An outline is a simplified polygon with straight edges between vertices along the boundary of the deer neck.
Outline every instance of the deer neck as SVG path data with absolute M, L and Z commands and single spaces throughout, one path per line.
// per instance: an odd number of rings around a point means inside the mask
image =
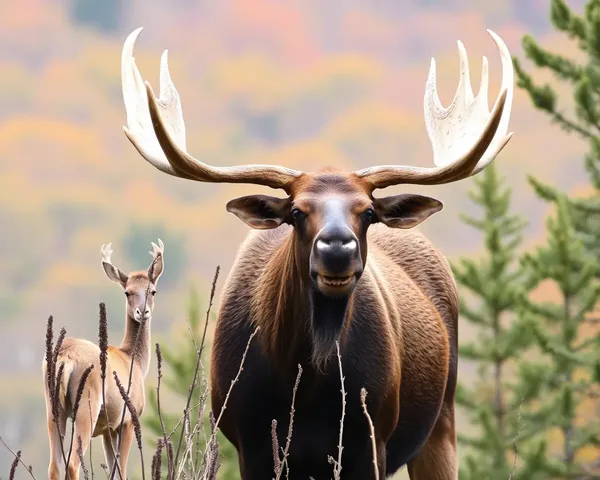
M 124 336 L 119 349 L 130 356 L 142 372 L 145 378 L 148 373 L 151 358 L 150 345 L 151 337 L 150 332 L 151 320 L 145 320 L 140 323 L 133 319 L 130 315 L 126 315 L 126 324 Z

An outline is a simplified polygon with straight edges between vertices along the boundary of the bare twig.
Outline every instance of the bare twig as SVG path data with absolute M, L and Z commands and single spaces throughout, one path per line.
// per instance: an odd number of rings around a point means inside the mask
M 220 270 L 220 266 L 217 266 L 215 272 L 212 284 L 211 293 L 209 299 L 209 304 L 207 309 L 204 330 L 201 342 L 200 347 L 197 351 L 197 356 L 194 374 L 190 387 L 185 409 L 184 410 L 184 422 L 189 414 L 191 399 L 197 383 L 198 372 L 200 367 L 202 350 L 203 350 L 204 346 L 210 313 L 213 304 L 217 282 Z M 178 461 L 184 434 L 184 428 L 182 428 L 173 464 L 175 469 Z
M 328 461 L 334 465 L 334 480 L 340 480 L 342 467 L 343 435 L 343 428 L 345 416 L 346 400 L 346 396 L 344 380 L 345 380 L 343 373 L 341 355 L 338 341 L 336 341 L 336 346 L 341 385 L 342 403 L 342 409 L 340 421 L 340 426 L 338 448 L 338 456 L 337 461 L 330 456 Z
M 0 437 L 0 441 L 5 447 L 15 458 L 16 459 L 18 459 L 18 463 L 22 463 L 20 464 L 26 469 L 33 480 L 37 480 L 34 474 L 31 466 L 27 466 L 23 461 L 21 457 L 20 452 L 15 452 L 9 447 L 1 436 Z
M 279 464 L 279 468 L 275 471 L 276 475 L 276 480 L 280 479 L 283 472 L 283 465 L 286 464 L 289 453 L 293 431 L 293 425 L 295 409 L 295 401 L 298 388 L 301 376 L 303 371 L 301 366 L 299 363 L 298 368 L 298 372 L 293 389 L 292 395 L 292 399 L 290 413 L 290 419 L 288 429 L 288 433 L 286 439 L 286 443 L 283 452 L 283 456 Z
M 151 472 L 152 480 L 160 480 L 162 471 L 162 452 L 164 445 L 164 441 L 162 438 L 158 438 L 157 444 L 157 448 L 153 457 L 151 468 Z M 167 479 L 171 478 L 168 474 Z
M 281 466 L 281 460 L 279 457 L 279 448 L 280 450 L 277 434 L 277 420 L 273 418 L 271 427 L 272 447 L 273 452 L 274 470 L 276 474 L 280 470 Z
M 260 328 L 258 325 L 255 330 L 251 333 L 241 360 L 239 369 L 234 379 L 232 380 L 222 406 L 218 417 L 215 422 L 206 450 L 205 455 L 208 455 L 207 467 L 207 471 L 210 471 L 213 467 L 211 463 L 214 454 L 213 450 L 217 448 L 216 436 L 220 422 L 225 411 L 232 391 L 234 386 L 238 381 L 241 374 L 242 373 L 248 350 L 255 335 L 256 335 Z M 209 476 L 204 478 L 210 478 Z
M 136 409 L 132 403 L 130 397 L 126 392 L 118 376 L 116 371 L 113 371 L 113 375 L 118 389 L 127 409 L 129 410 L 134 429 L 137 445 L 140 452 L 141 467 L 142 473 L 142 479 L 145 480 L 145 474 L 142 439 L 140 420 Z
M 9 480 L 14 480 L 16 469 L 20 461 L 21 455 L 21 450 L 18 450 L 14 459 L 11 465 L 9 476 Z
M 83 452 L 81 436 L 77 434 L 77 452 L 84 475 L 85 480 L 89 480 L 89 473 L 87 468 L 85 464 Z
M 53 316 L 50 315 L 47 322 L 46 341 L 46 380 L 51 403 L 52 419 L 56 426 L 60 441 L 61 453 L 66 466 L 67 464 L 67 459 L 64 448 L 64 434 L 60 431 L 59 420 L 59 387 L 62 381 L 64 365 L 62 363 L 59 368 L 57 377 L 56 363 L 62 342 L 66 333 L 65 329 L 61 327 L 61 331 L 57 340 L 57 344 L 53 347 Z
M 158 416 L 163 434 L 163 444 L 160 450 L 162 453 L 162 448 L 166 445 L 167 441 L 167 435 L 161 408 L 160 397 L 160 391 L 162 375 L 162 355 L 159 343 L 156 343 L 157 369 L 157 385 L 156 389 L 157 399 L 157 410 Z M 171 480 L 173 469 L 172 458 L 167 458 L 167 478 Z M 154 477 L 154 472 L 152 474 Z M 158 447 L 157 452 L 158 454 Z
M 89 442 L 89 459 L 90 465 L 91 479 L 93 480 L 94 478 L 94 472 L 92 456 L 92 442 Z M 90 423 L 90 431 L 94 432 L 93 431 L 93 423 L 91 407 L 90 391 L 88 389 L 88 404 Z
M 375 476 L 375 480 L 379 480 L 379 476 L 377 456 L 377 447 L 376 445 L 374 427 L 371 418 L 368 412 L 366 404 L 366 400 L 367 392 L 365 388 L 361 388 L 361 403 L 363 410 L 368 422 L 372 447 L 373 455 L 373 461 Z
M 99 359 L 101 374 L 101 388 L 103 405 L 106 405 L 106 370 L 107 366 L 108 334 L 106 308 L 105 303 L 101 302 L 99 305 L 99 340 L 98 345 L 100 350 Z M 109 477 L 111 480 L 114 476 L 114 471 L 115 465 L 121 479 L 124 479 L 123 474 L 120 469 L 118 452 L 116 452 L 112 441 L 107 443 L 109 443 L 114 461 L 113 469 Z M 110 430 L 110 422 L 108 414 L 108 410 L 104 408 L 106 424 L 108 429 Z
M 93 364 L 92 364 L 86 368 L 81 377 L 76 394 L 76 398 L 74 404 L 72 416 L 71 441 L 67 458 L 65 465 L 68 472 L 68 466 L 70 462 L 71 457 L 73 448 L 73 444 L 75 443 L 75 427 L 76 419 L 82 395 L 88 378 L 93 368 Z M 58 386 L 56 386 L 56 387 L 58 391 Z M 61 368 L 63 365 L 61 363 Z

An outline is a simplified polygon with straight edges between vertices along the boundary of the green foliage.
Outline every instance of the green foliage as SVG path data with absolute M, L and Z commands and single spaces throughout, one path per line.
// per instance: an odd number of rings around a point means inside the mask
M 539 472 L 543 478 L 578 478 L 584 469 L 580 454 L 585 448 L 597 445 L 600 425 L 591 414 L 582 422 L 580 410 L 590 404 L 590 400 L 593 389 L 598 386 L 597 374 L 600 363 L 600 336 L 596 333 L 589 333 L 588 316 L 600 298 L 600 285 L 595 277 L 595 260 L 586 250 L 584 243 L 576 231 L 571 216 L 572 207 L 564 196 L 558 196 L 556 216 L 547 221 L 547 243 L 521 258 L 528 289 L 532 289 L 547 281 L 552 282 L 560 293 L 558 300 L 551 302 L 537 302 L 523 297 L 521 317 L 527 329 L 533 333 L 535 344 L 542 355 L 528 363 L 526 368 L 539 374 L 538 380 L 542 394 L 535 408 L 527 407 L 523 413 L 525 427 L 525 437 L 529 439 L 530 448 L 525 448 L 520 452 L 525 464 L 529 464 L 531 471 Z M 561 452 L 557 457 L 546 452 L 548 435 L 553 430 L 559 432 Z
M 517 250 L 521 242 L 521 232 L 526 223 L 522 218 L 510 212 L 511 191 L 504 186 L 493 163 L 478 177 L 474 178 L 476 188 L 469 193 L 470 198 L 482 209 L 482 219 L 463 216 L 463 221 L 483 234 L 485 253 L 481 259 L 463 258 L 453 265 L 454 275 L 461 288 L 461 301 L 460 306 L 461 322 L 466 321 L 472 325 L 477 333 L 476 341 L 460 344 L 460 357 L 476 362 L 479 367 L 478 377 L 472 389 L 459 384 L 456 402 L 468 412 L 471 423 L 477 427 L 477 432 L 469 436 L 459 434 L 459 442 L 468 448 L 468 453 L 461 465 L 460 480 L 491 479 L 507 479 L 512 469 L 510 450 L 518 429 L 517 418 L 522 398 L 519 394 L 527 393 L 526 398 L 530 398 L 535 391 L 529 392 L 518 391 L 509 383 L 510 369 L 532 340 L 515 320 L 515 314 L 524 291 L 521 271 L 517 268 Z M 465 290 L 470 293 L 474 300 L 465 303 Z
M 147 268 L 150 264 L 151 257 L 147 253 L 151 248 L 150 242 L 157 242 L 158 237 L 162 240 L 165 246 L 165 269 L 160 279 L 161 287 L 168 289 L 176 285 L 178 280 L 182 277 L 182 273 L 185 269 L 187 261 L 187 255 L 184 238 L 167 229 L 161 224 L 132 224 L 122 240 L 124 258 L 132 263 L 132 268 L 137 269 Z M 147 251 L 139 247 L 142 245 L 147 245 L 149 250 Z
M 121 14 L 121 0 L 73 0 L 71 7 L 71 14 L 76 21 L 82 24 L 86 24 L 95 26 L 107 32 L 115 32 L 119 26 Z
M 569 199 L 568 203 L 573 207 L 570 214 L 575 231 L 580 234 L 585 248 L 598 258 L 600 254 L 600 48 L 600 0 L 589 0 L 586 4 L 583 15 L 576 15 L 563 0 L 551 0 L 551 20 L 554 27 L 576 42 L 585 57 L 580 62 L 549 51 L 537 43 L 531 35 L 524 35 L 522 42 L 525 54 L 536 67 L 550 71 L 560 81 L 569 84 L 572 88 L 574 111 L 569 115 L 558 109 L 556 91 L 549 85 L 537 85 L 531 75 L 525 71 L 518 60 L 514 59 L 517 77 L 517 85 L 527 92 L 534 106 L 545 113 L 566 132 L 575 133 L 589 143 L 589 148 L 584 160 L 584 164 L 594 191 L 589 197 L 580 199 Z M 541 198 L 556 203 L 560 195 L 557 189 L 533 179 L 534 187 Z M 596 264 L 595 275 L 600 278 L 600 263 Z
M 196 292 L 192 288 L 188 310 L 188 318 L 190 333 L 193 337 L 182 341 L 171 340 L 161 345 L 163 376 L 161 382 L 161 413 L 167 435 L 173 432 L 171 436 L 175 452 L 183 428 L 180 422 L 185 405 L 194 377 L 197 359 L 197 347 L 201 345 L 205 321 Z M 210 435 L 210 424 L 209 420 L 210 400 L 208 393 L 206 361 L 201 361 L 197 384 L 190 405 L 190 429 L 197 425 L 201 426 L 203 430 L 197 437 L 199 447 L 202 452 Z M 220 447 L 221 463 L 219 471 L 219 478 L 225 480 L 239 480 L 237 454 L 232 444 L 219 432 L 217 438 Z M 142 421 L 149 430 L 158 438 L 164 436 L 158 412 L 157 393 L 155 388 L 147 388 L 149 411 L 144 416 Z M 167 412 L 164 408 L 164 398 L 174 394 L 179 398 L 182 410 Z M 163 451 L 163 464 L 165 471 L 167 463 L 166 456 Z M 202 356 L 206 358 L 206 347 Z

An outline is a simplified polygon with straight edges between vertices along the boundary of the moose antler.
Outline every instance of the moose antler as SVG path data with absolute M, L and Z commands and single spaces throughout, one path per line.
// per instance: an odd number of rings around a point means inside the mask
M 498 47 L 502 64 L 502 83 L 500 93 L 490 114 L 487 103 L 488 73 L 487 58 L 483 60 L 481 87 L 478 96 L 474 97 L 470 83 L 468 61 L 464 45 L 458 40 L 460 63 L 460 80 L 454 99 L 448 108 L 442 107 L 437 93 L 435 59 L 432 59 L 424 99 L 424 111 L 426 128 L 433 150 L 435 167 L 425 168 L 402 165 L 381 165 L 355 171 L 354 175 L 362 179 L 372 190 L 402 183 L 430 185 L 453 182 L 478 173 L 493 160 L 512 137 L 512 132 L 507 134 L 514 89 L 514 74 L 511 55 L 502 39 L 492 31 L 487 30 Z M 194 158 L 186 152 L 185 128 L 179 95 L 170 77 L 166 49 L 161 57 L 160 94 L 157 99 L 149 83 L 143 80 L 133 58 L 134 44 L 142 28 L 137 28 L 126 38 L 122 54 L 122 81 L 127 120 L 124 132 L 143 158 L 162 171 L 178 177 L 205 182 L 251 183 L 282 189 L 289 193 L 293 182 L 304 173 L 280 166 L 264 165 L 250 165 L 230 167 L 213 167 Z
M 425 92 L 424 105 L 425 124 L 434 154 L 434 163 L 436 167 L 426 168 L 398 165 L 387 165 L 368 168 L 354 172 L 357 176 L 362 177 L 374 188 L 381 188 L 402 183 L 425 184 L 429 185 L 453 182 L 478 173 L 492 161 L 512 137 L 512 132 L 507 134 L 514 88 L 514 75 L 511 55 L 502 39 L 491 30 L 487 30 L 499 49 L 502 65 L 502 80 L 501 91 L 490 114 L 488 107 L 487 97 L 488 87 L 488 65 L 486 56 L 483 60 L 480 91 L 475 98 L 471 88 L 467 53 L 462 42 L 458 41 L 460 64 L 460 75 L 459 84 L 452 103 L 446 109 L 442 106 L 437 93 L 435 59 L 432 59 Z
M 215 167 L 204 163 L 188 154 L 186 148 L 185 128 L 179 95 L 171 79 L 168 64 L 168 50 L 163 51 L 160 67 L 160 93 L 157 99 L 148 81 L 144 82 L 136 65 L 133 53 L 135 42 L 141 31 L 141 27 L 132 32 L 125 41 L 122 52 L 122 88 L 127 117 L 127 126 L 123 127 L 125 134 L 144 159 L 161 171 L 178 177 L 205 182 L 254 183 L 276 188 L 287 189 L 294 179 L 302 175 L 302 172 L 279 166 L 265 165 L 251 165 L 228 167 Z

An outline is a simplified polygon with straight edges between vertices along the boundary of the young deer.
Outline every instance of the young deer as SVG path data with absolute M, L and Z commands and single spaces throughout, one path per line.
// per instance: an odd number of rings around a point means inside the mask
M 73 417 L 74 404 L 81 379 L 87 369 L 93 365 L 86 382 L 74 423 L 75 430 L 72 441 L 72 450 L 68 467 L 68 479 L 75 480 L 79 478 L 80 461 L 77 451 L 77 437 L 81 437 L 83 454 L 87 450 L 91 437 L 102 435 L 107 464 L 112 472 L 115 457 L 113 452 L 118 452 L 120 473 L 126 478 L 128 456 L 134 434 L 132 419 L 127 409 L 124 417 L 120 449 L 117 443 L 124 403 L 113 375 L 115 371 L 126 391 L 128 383 L 130 367 L 133 355 L 132 379 L 129 397 L 138 414 L 142 414 L 145 403 L 144 381 L 148 372 L 151 358 L 150 339 L 150 323 L 152 315 L 157 282 L 163 271 L 164 265 L 163 253 L 164 245 L 159 238 L 159 246 L 152 243 L 153 262 L 147 270 L 132 272 L 127 275 L 111 263 L 111 244 L 102 246 L 102 266 L 109 279 L 123 287 L 126 298 L 126 313 L 125 332 L 120 347 L 108 346 L 107 353 L 105 391 L 106 406 L 103 404 L 100 359 L 100 347 L 85 339 L 65 338 L 60 349 L 56 363 L 57 369 L 62 363 L 63 373 L 60 383 L 57 382 L 58 423 L 61 435 L 57 431 L 57 424 L 53 421 L 52 406 L 52 396 L 46 381 L 46 359 L 43 364 L 48 431 L 50 448 L 49 479 L 59 480 L 59 465 L 62 459 L 61 436 L 64 437 L 67 417 Z M 134 352 L 136 337 L 138 342 Z M 114 478 L 119 478 L 118 472 Z

